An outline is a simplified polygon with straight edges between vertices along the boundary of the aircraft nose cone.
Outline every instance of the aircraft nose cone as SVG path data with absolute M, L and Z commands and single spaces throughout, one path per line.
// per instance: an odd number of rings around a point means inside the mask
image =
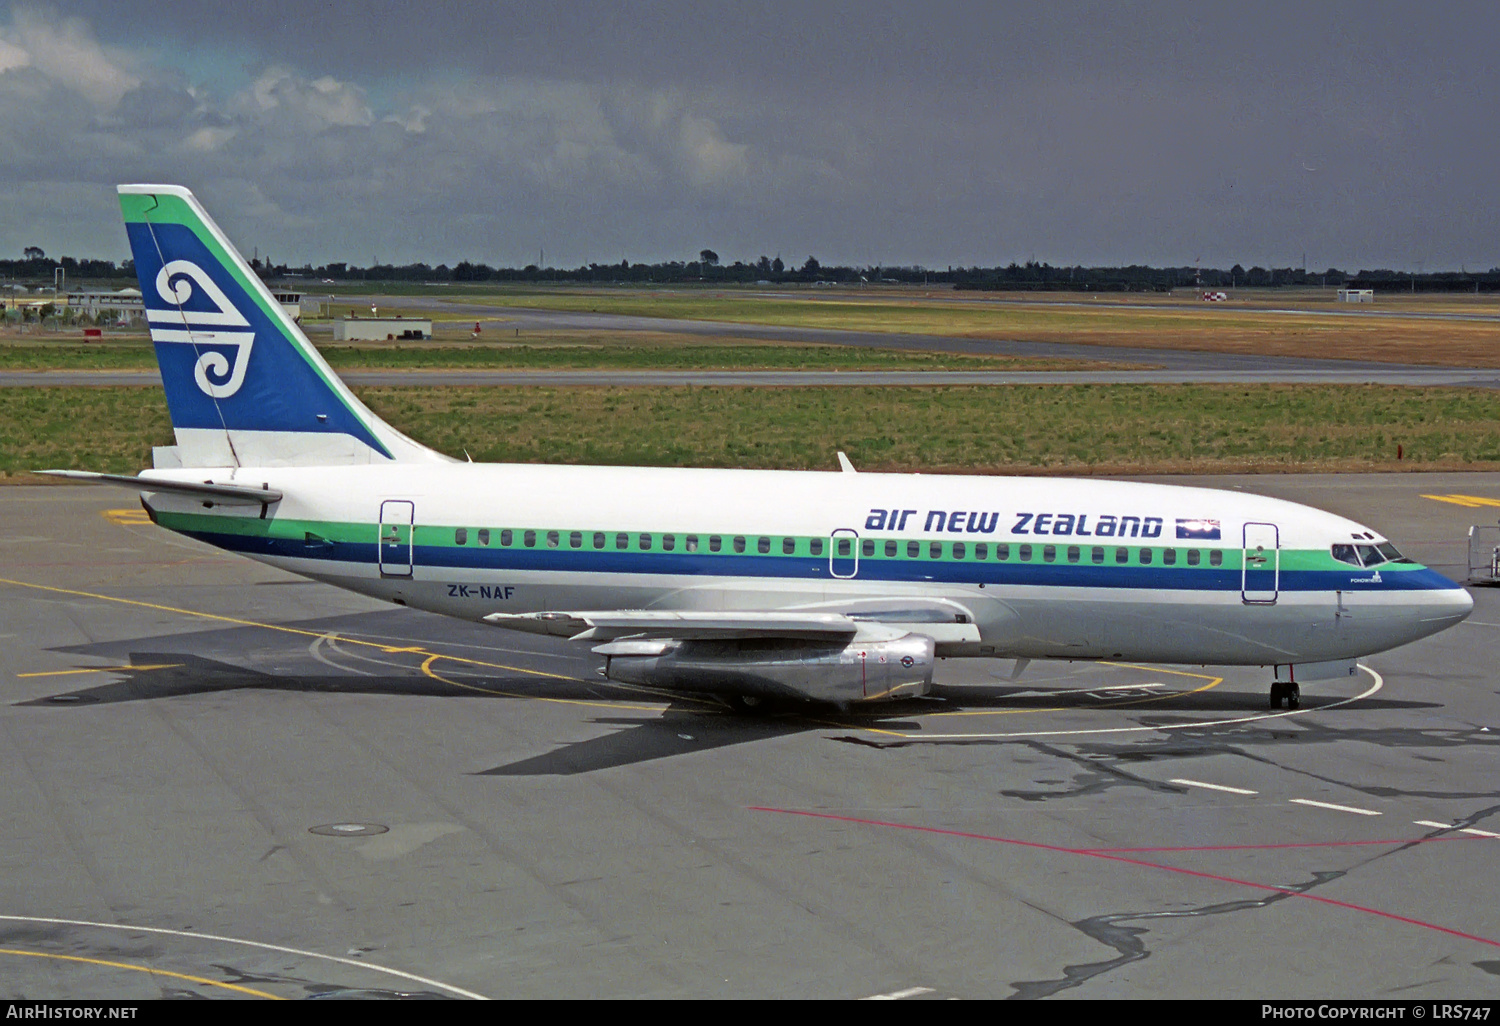
M 1446 588 L 1433 592 L 1421 618 L 1424 624 L 1436 631 L 1455 625 L 1469 616 L 1474 607 L 1474 600 L 1467 590 L 1456 585 L 1451 588 Z

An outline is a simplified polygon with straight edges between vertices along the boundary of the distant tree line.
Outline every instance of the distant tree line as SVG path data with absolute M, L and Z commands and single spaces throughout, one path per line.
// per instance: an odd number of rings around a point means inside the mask
M 1383 269 L 1362 269 L 1352 274 L 1333 267 L 1320 272 L 1293 268 L 1233 267 L 1226 269 L 1185 266 L 1161 268 L 1139 265 L 1120 267 L 1056 267 L 1043 263 L 1030 262 L 999 268 L 958 268 L 949 279 L 956 289 L 1021 291 L 1168 292 L 1174 289 L 1200 287 L 1209 290 L 1241 288 L 1329 287 L 1418 292 L 1500 292 L 1500 267 L 1483 272 L 1451 271 L 1414 274 Z
M 57 260 L 46 258 L 44 251 L 37 247 L 27 247 L 21 260 L 0 260 L 0 280 L 41 282 L 50 285 L 53 280 L 56 268 L 62 267 L 69 282 L 75 279 L 107 279 L 120 278 L 134 282 L 136 276 L 133 261 L 127 260 L 120 264 L 105 260 L 87 259 L 78 260 L 72 257 L 63 257 Z
M 1500 267 L 1481 272 L 1447 271 L 1414 274 L 1386 269 L 1361 270 L 1352 274 L 1332 267 L 1320 272 L 1301 269 L 1234 266 L 1228 269 L 1185 266 L 1160 268 L 1142 265 L 1100 267 L 1058 266 L 1032 261 L 992 267 L 855 266 L 825 265 L 812 256 L 796 266 L 763 255 L 753 262 L 721 263 L 716 252 L 704 248 L 696 260 L 653 263 L 586 264 L 575 268 L 540 267 L 500 268 L 469 261 L 434 266 L 426 263 L 354 265 L 344 262 L 296 266 L 255 259 L 251 266 L 267 281 L 393 282 L 647 284 L 933 284 L 968 290 L 1019 291 L 1164 292 L 1179 288 L 1224 289 L 1228 288 L 1335 287 L 1368 288 L 1383 292 L 1500 292 Z M 117 280 L 134 285 L 134 262 L 46 257 L 39 247 L 27 247 L 22 260 L 0 260 L 0 280 L 51 285 L 55 267 L 64 268 L 68 282 Z

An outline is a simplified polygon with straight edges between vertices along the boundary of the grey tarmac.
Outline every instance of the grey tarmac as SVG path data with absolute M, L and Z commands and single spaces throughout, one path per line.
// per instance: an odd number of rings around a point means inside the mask
M 934 698 L 862 710 L 790 709 L 748 719 L 709 701 L 623 689 L 598 679 L 594 658 L 558 642 L 415 613 L 314 584 L 169 534 L 146 522 L 129 491 L 53 485 L 0 488 L 0 780 L 0 994 L 7 998 L 291 997 L 414 994 L 438 997 L 1016 997 L 1493 998 L 1500 989 L 1500 913 L 1491 897 L 1500 848 L 1500 594 L 1479 588 L 1469 622 L 1417 645 L 1369 658 L 1360 679 L 1305 688 L 1302 709 L 1272 714 L 1260 670 L 1035 663 L 1016 681 L 1009 662 L 947 661 Z M 1383 530 L 1416 558 L 1461 577 L 1466 526 L 1500 516 L 1500 474 L 1173 478 L 1287 497 L 1347 514 Z

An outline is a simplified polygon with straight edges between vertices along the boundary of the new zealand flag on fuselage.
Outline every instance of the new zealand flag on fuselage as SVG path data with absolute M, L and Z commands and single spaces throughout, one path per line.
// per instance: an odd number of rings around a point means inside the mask
M 1221 521 L 1208 519 L 1186 519 L 1178 518 L 1176 522 L 1176 538 L 1186 540 L 1221 540 Z

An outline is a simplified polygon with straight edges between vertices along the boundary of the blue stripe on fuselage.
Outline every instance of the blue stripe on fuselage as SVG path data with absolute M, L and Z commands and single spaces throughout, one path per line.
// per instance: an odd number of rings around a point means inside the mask
M 416 567 L 462 571 L 543 571 L 621 574 L 742 577 L 796 580 L 833 580 L 827 557 L 698 553 L 628 552 L 600 550 L 489 548 L 478 546 L 416 546 L 411 554 Z M 1166 590 L 1241 591 L 1241 574 L 1238 568 L 1123 566 L 1057 563 L 973 562 L 884 559 L 860 559 L 857 581 L 872 581 Z M 1373 571 L 1280 571 L 1279 590 L 1293 592 L 1343 592 L 1448 590 L 1461 587 L 1433 570 L 1422 568 L 1382 574 L 1379 584 L 1367 581 Z M 252 556 L 269 556 L 371 564 L 378 563 L 377 544 L 279 539 L 197 531 L 181 532 L 211 545 Z

